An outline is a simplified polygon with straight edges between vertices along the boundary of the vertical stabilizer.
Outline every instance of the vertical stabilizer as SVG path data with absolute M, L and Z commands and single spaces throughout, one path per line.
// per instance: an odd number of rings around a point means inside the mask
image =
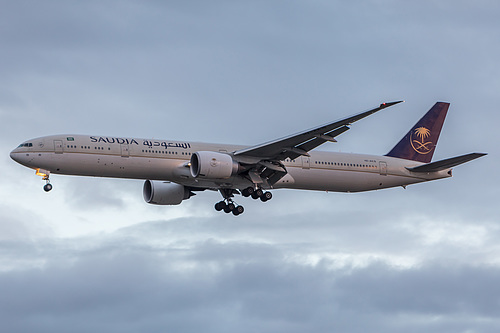
M 393 157 L 427 163 L 431 162 L 434 151 L 450 104 L 443 102 L 437 102 L 412 128 L 390 152 L 386 156 Z

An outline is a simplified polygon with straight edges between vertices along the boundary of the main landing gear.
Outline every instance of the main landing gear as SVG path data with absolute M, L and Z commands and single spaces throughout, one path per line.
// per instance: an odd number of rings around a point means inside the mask
M 237 205 L 230 199 L 226 199 L 215 204 L 215 209 L 218 211 L 222 211 L 222 210 L 226 213 L 230 213 L 232 211 L 233 215 L 237 216 L 243 213 L 244 211 L 244 207 L 239 205 Z
M 225 199 L 215 204 L 215 209 L 218 211 L 223 211 L 226 213 L 233 213 L 233 215 L 238 216 L 244 212 L 244 207 L 236 204 L 232 198 L 234 193 L 238 193 L 237 191 L 230 189 L 221 189 L 220 192 Z M 255 189 L 252 187 L 248 187 L 241 191 L 241 193 L 245 198 L 250 196 L 254 199 L 259 199 L 264 203 L 272 198 L 272 192 L 264 191 L 259 188 Z
M 243 189 L 241 194 L 245 197 L 249 197 L 250 196 L 254 199 L 259 199 L 259 197 L 262 202 L 266 202 L 272 198 L 272 193 L 266 191 L 266 192 L 259 188 L 255 189 L 251 187 L 247 187 L 249 188 Z

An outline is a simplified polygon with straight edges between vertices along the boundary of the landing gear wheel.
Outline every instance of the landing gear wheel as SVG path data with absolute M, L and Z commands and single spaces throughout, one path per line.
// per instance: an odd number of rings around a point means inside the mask
M 243 213 L 244 211 L 244 207 L 242 206 L 236 206 L 232 211 L 233 215 L 237 216 Z
M 226 205 L 227 204 L 223 201 L 221 201 L 215 204 L 215 208 L 218 212 L 219 211 L 223 210 Z
M 231 202 L 227 204 L 226 203 L 224 207 L 223 208 L 223 209 L 225 213 L 229 213 L 233 210 L 235 209 L 235 204 Z
M 254 189 L 253 187 L 249 187 L 242 190 L 242 194 L 244 197 L 248 197 L 254 193 Z
M 270 192 L 265 192 L 260 198 L 262 202 L 265 202 L 271 199 L 272 197 L 272 193 Z
M 253 195 L 251 195 L 253 199 L 257 199 L 263 195 L 264 193 L 262 189 L 257 189 L 251 194 Z
M 48 192 L 52 190 L 53 186 L 49 183 L 47 183 L 43 188 L 45 192 Z

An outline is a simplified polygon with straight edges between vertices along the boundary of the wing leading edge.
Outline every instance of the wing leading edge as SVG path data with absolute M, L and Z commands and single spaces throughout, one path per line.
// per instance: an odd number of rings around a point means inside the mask
M 302 155 L 307 156 L 309 151 L 328 141 L 336 142 L 335 137 L 350 129 L 348 126 L 355 122 L 386 108 L 404 102 L 402 101 L 395 101 L 381 104 L 377 107 L 346 118 L 329 123 L 279 139 L 258 145 L 247 148 L 234 152 L 234 157 L 252 157 L 261 160 L 281 161 L 289 158 L 294 159 Z

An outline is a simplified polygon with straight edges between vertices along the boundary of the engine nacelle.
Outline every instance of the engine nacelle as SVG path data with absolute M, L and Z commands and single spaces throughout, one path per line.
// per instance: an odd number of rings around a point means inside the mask
M 179 184 L 167 182 L 159 181 L 154 181 L 146 180 L 144 184 L 143 191 L 143 196 L 145 201 L 150 204 L 163 205 L 176 205 L 181 204 L 182 200 L 189 199 L 192 193 L 184 186 Z
M 190 170 L 191 174 L 194 178 L 219 179 L 226 179 L 238 173 L 239 164 L 235 162 L 231 156 L 225 153 L 214 152 L 210 151 L 200 151 L 193 154 L 190 161 Z

